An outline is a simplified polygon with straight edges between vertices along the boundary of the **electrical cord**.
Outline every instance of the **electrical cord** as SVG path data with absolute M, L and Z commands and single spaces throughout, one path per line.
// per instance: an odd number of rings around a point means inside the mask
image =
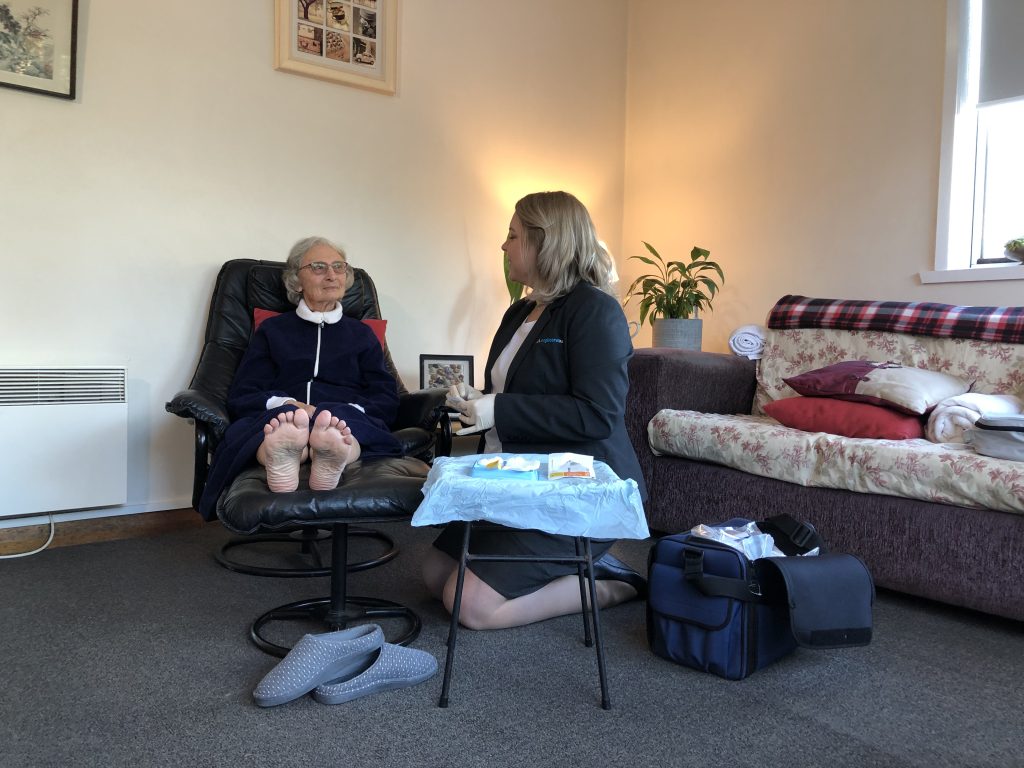
M 38 548 L 28 552 L 4 555 L 0 555 L 0 560 L 17 558 L 31 556 L 43 551 L 52 543 L 55 533 L 55 523 L 53 515 L 49 513 L 49 536 L 46 542 Z

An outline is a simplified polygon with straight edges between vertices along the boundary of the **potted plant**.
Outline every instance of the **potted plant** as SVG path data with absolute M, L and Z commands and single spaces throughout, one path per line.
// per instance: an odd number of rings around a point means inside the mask
M 711 310 L 713 301 L 719 290 L 719 282 L 724 283 L 724 272 L 716 262 L 709 260 L 710 251 L 696 246 L 691 250 L 689 261 L 665 261 L 653 246 L 644 241 L 644 245 L 653 257 L 643 256 L 629 257 L 656 268 L 657 272 L 639 275 L 627 289 L 626 305 L 633 297 L 640 298 L 640 325 L 650 318 L 653 331 L 653 345 L 699 350 L 701 345 L 702 321 L 698 316 L 700 310 Z
M 1008 257 L 1024 264 L 1024 237 L 1009 240 L 1004 246 L 1007 257 Z
M 508 292 L 510 297 L 510 304 L 514 303 L 521 298 L 524 290 L 524 285 L 520 283 L 513 281 L 509 278 L 509 270 L 510 266 L 508 254 L 503 254 L 503 261 L 504 275 Z

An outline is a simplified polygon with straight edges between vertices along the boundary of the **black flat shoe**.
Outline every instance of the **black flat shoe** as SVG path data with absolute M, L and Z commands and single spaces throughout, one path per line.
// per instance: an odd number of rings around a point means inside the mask
M 594 562 L 594 574 L 595 580 L 616 580 L 625 582 L 636 590 L 638 599 L 646 599 L 648 592 L 648 584 L 646 579 L 640 574 L 607 552 Z

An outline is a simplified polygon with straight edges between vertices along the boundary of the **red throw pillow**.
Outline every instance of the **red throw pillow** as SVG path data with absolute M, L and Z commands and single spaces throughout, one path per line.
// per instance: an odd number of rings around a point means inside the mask
M 387 321 L 382 319 L 364 319 L 361 321 L 373 331 L 382 347 L 386 348 L 385 336 Z M 282 313 L 261 308 L 254 308 L 253 312 L 254 332 L 264 320 Z
M 387 321 L 382 319 L 363 319 L 362 322 L 371 328 L 377 337 L 379 342 L 383 348 L 386 348 L 385 334 L 387 325 Z
M 786 426 L 810 432 L 821 432 L 855 438 L 898 439 L 923 438 L 924 428 L 921 418 L 896 411 L 882 406 L 823 397 L 806 397 L 800 396 L 773 401 L 763 407 L 764 412 Z
M 282 313 L 262 308 L 254 308 L 253 313 L 253 331 L 255 332 L 264 320 Z

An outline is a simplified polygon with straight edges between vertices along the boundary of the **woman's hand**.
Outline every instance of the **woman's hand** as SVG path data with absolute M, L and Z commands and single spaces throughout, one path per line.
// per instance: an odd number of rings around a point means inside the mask
M 451 385 L 446 396 L 446 402 L 451 408 L 459 409 L 459 402 L 478 399 L 484 396 L 482 392 L 464 383 L 460 383 Z
M 495 426 L 494 407 L 496 395 L 482 395 L 472 400 L 461 399 L 457 402 L 448 401 L 452 407 L 460 412 L 460 421 L 465 425 L 469 425 L 474 427 L 473 431 L 481 431 Z

